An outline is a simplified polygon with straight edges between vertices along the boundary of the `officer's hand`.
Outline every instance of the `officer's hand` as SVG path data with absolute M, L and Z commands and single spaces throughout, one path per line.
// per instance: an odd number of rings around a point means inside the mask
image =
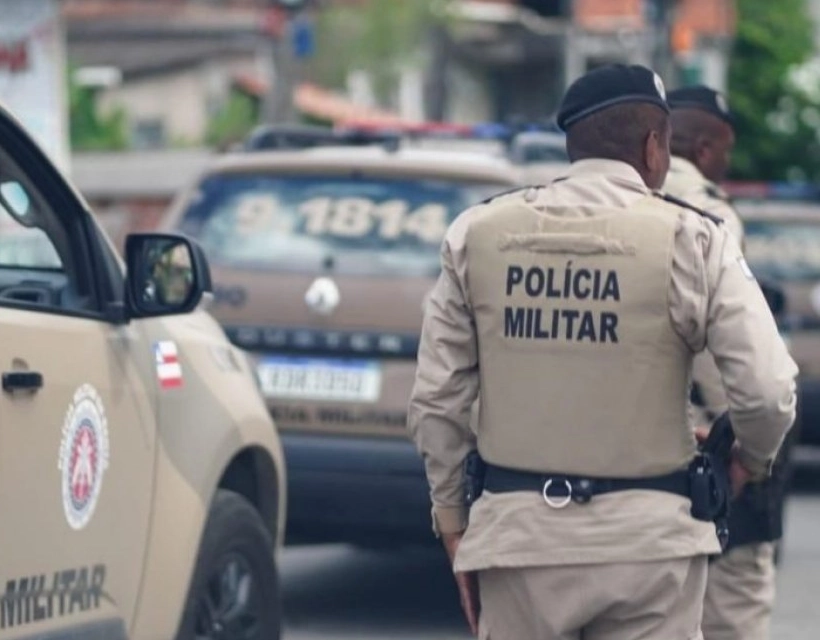
M 462 607 L 472 634 L 477 637 L 480 605 L 477 576 L 476 572 L 454 572 Z M 442 534 L 442 540 L 452 567 L 454 563 L 457 550 L 462 538 L 462 533 Z
M 696 439 L 699 444 L 703 444 L 706 440 L 710 432 L 710 427 L 695 427 L 694 432 Z
M 740 462 L 736 455 L 733 455 L 730 463 L 729 472 L 732 489 L 733 498 L 737 498 L 743 490 L 745 486 L 749 481 L 751 477 L 750 473 Z

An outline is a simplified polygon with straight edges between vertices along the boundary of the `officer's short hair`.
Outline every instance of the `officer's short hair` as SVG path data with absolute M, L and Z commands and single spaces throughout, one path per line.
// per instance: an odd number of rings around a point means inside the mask
M 653 130 L 662 136 L 667 135 L 669 127 L 669 117 L 666 111 L 652 104 L 631 102 L 613 106 L 595 113 L 574 124 L 567 132 L 567 152 L 572 162 L 584 159 L 595 158 L 618 160 L 633 164 L 640 163 L 647 138 Z

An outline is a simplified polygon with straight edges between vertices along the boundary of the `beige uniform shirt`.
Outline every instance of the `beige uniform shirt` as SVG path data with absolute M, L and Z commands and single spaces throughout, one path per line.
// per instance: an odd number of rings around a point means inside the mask
M 535 198 L 529 203 L 626 209 L 649 193 L 637 172 L 627 164 L 606 160 L 584 160 L 571 166 L 565 178 L 541 189 L 512 194 L 464 212 L 449 229 L 442 247 L 442 271 L 426 307 L 415 383 L 409 407 L 408 427 L 424 459 L 433 505 L 434 529 L 440 532 L 466 531 L 456 559 L 456 570 L 564 564 L 619 562 L 686 557 L 720 551 L 713 524 L 692 519 L 689 499 L 667 493 L 650 491 L 626 491 L 596 496 L 586 505 L 572 503 L 563 510 L 550 509 L 538 492 L 484 493 L 467 514 L 463 501 L 463 458 L 476 446 L 476 435 L 470 427 L 471 407 L 479 393 L 478 344 L 469 302 L 470 285 L 466 277 L 465 235 L 472 219 L 488 206 L 504 206 L 505 198 Z M 708 346 L 720 368 L 745 466 L 764 475 L 794 418 L 796 365 L 791 359 L 756 283 L 747 277 L 738 245 L 725 230 L 696 214 L 682 215 L 676 232 L 668 300 L 670 317 L 678 333 L 695 354 Z M 560 446 L 560 442 L 546 441 L 544 446 Z
M 727 229 L 743 248 L 744 244 L 744 230 L 742 221 L 729 202 L 728 195 L 716 185 L 707 179 L 694 164 L 684 158 L 672 157 L 670 168 L 663 190 L 670 194 L 723 219 Z M 689 412 L 696 426 L 707 426 L 718 416 L 728 409 L 728 399 L 723 389 L 721 378 L 713 357 L 707 351 L 697 354 L 693 362 L 692 378 L 696 385 L 702 406 L 693 406 Z
M 742 246 L 744 236 L 743 223 L 729 201 L 729 197 L 719 186 L 705 178 L 696 166 L 686 159 L 673 156 L 670 163 L 670 168 L 662 190 L 695 206 L 723 219 L 727 229 Z

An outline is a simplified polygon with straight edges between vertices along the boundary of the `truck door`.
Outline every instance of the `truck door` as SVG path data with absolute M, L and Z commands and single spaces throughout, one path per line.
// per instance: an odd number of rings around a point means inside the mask
M 0 550 L 0 637 L 38 636 L 49 631 L 76 632 L 77 637 L 125 637 L 136 608 L 147 541 L 156 439 L 151 380 L 138 372 L 151 369 L 152 351 L 144 346 L 136 326 L 111 323 L 109 298 L 112 282 L 104 280 L 99 231 L 84 206 L 25 133 L 0 109 L 0 444 Z

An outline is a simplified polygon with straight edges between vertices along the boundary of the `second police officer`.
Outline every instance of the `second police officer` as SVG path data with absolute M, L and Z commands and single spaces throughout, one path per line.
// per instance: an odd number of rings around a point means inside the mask
M 442 246 L 442 272 L 426 307 L 408 427 L 424 459 L 433 505 L 433 525 L 452 561 L 463 607 L 472 630 L 486 640 L 634 640 L 688 640 L 699 637 L 709 555 L 721 551 L 714 524 L 693 517 L 688 475 L 697 447 L 687 414 L 693 355 L 707 348 L 718 363 L 739 445 L 732 463 L 732 478 L 763 478 L 794 419 L 796 367 L 779 335 L 768 306 L 734 239 L 718 219 L 658 195 L 669 168 L 669 111 L 661 78 L 645 67 L 615 65 L 595 69 L 573 83 L 564 97 L 557 122 L 567 132 L 567 148 L 572 164 L 565 177 L 548 186 L 505 194 L 464 212 L 450 227 Z M 486 466 L 483 491 L 468 511 L 463 499 L 466 488 L 465 462 L 476 448 Z M 477 431 L 470 428 L 471 407 L 481 393 Z
M 703 630 L 705 640 L 768 640 L 775 593 L 774 541 L 781 537 L 783 502 L 786 487 L 788 446 L 784 446 L 776 462 L 772 476 L 764 481 L 747 485 L 731 506 L 729 525 L 729 544 L 724 554 L 710 564 L 704 609 Z M 743 224 L 730 203 L 728 196 L 718 185 L 727 173 L 735 140 L 734 119 L 726 97 L 709 87 L 699 85 L 670 91 L 668 98 L 672 120 L 671 165 L 663 190 L 722 218 L 740 245 L 744 245 Z M 707 426 L 728 408 L 728 400 L 724 391 L 717 366 L 709 353 L 703 352 L 695 358 L 693 368 L 695 423 Z M 794 439 L 790 435 L 787 445 Z

